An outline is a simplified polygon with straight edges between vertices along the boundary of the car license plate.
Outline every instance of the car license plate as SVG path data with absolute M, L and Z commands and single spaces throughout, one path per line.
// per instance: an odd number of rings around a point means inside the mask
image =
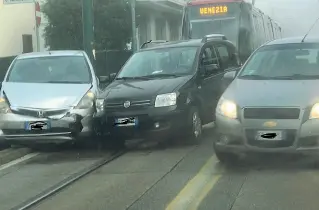
M 282 140 L 284 139 L 284 135 L 283 131 L 279 131 L 278 130 L 274 131 L 257 131 L 257 135 L 256 138 L 257 140 L 270 141 L 275 141 Z
M 36 121 L 32 122 L 25 122 L 25 130 L 38 130 L 36 131 L 42 130 L 46 130 L 50 129 L 50 123 L 47 121 Z
M 124 118 L 116 118 L 115 121 L 115 125 L 119 127 L 130 126 L 137 126 L 138 124 L 138 118 L 134 117 L 128 117 Z

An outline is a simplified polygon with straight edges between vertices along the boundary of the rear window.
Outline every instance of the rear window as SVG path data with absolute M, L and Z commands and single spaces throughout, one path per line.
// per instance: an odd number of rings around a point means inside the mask
M 88 64 L 83 56 L 51 56 L 49 57 L 44 57 L 24 59 L 17 59 L 12 66 L 10 70 L 6 81 L 10 82 L 33 83 L 91 83 L 91 73 Z
M 299 78 L 306 79 L 319 79 L 319 44 L 301 43 L 296 44 L 286 44 L 265 46 L 256 51 L 249 60 L 241 72 L 239 76 L 240 77 L 258 76 L 276 79 L 278 78 L 299 79 Z

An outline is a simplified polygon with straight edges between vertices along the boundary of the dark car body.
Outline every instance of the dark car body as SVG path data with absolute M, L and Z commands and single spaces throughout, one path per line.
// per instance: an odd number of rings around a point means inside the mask
M 103 111 L 98 114 L 101 121 L 106 120 L 103 129 L 113 134 L 122 136 L 127 139 L 142 138 L 162 139 L 179 134 L 186 133 L 190 122 L 190 113 L 196 108 L 199 112 L 202 124 L 211 122 L 214 118 L 214 111 L 221 93 L 221 79 L 225 72 L 238 69 L 240 64 L 236 48 L 232 43 L 226 40 L 218 39 L 204 39 L 206 41 L 200 40 L 188 40 L 184 41 L 168 42 L 145 49 L 140 50 L 138 53 L 170 48 L 191 47 L 196 48 L 196 54 L 195 58 L 192 62 L 192 73 L 187 75 L 171 76 L 147 79 L 135 79 L 119 80 L 115 79 L 104 91 L 99 98 L 104 101 L 99 103 L 103 107 Z M 160 107 L 155 107 L 155 100 L 158 95 L 176 93 L 176 104 L 170 106 Z M 133 126 L 118 126 L 115 119 L 122 118 L 129 118 L 131 117 L 138 119 L 138 123 Z M 203 70 L 203 65 L 200 59 L 203 53 L 211 50 L 211 57 L 207 56 L 208 66 L 214 67 L 208 71 Z M 217 47 L 224 47 L 227 53 L 235 57 L 235 61 L 231 65 L 219 52 Z M 121 73 L 121 70 L 117 76 L 117 79 Z

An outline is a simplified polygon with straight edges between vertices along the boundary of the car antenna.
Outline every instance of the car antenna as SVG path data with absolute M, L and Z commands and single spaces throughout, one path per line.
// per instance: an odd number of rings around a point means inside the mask
M 319 20 L 319 16 L 314 23 L 310 28 L 308 32 L 306 33 L 301 42 L 304 42 L 305 39 L 311 31 L 318 21 Z

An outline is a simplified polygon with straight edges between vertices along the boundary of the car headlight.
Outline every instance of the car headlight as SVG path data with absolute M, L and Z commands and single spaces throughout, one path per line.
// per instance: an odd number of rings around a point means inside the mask
M 96 105 L 97 112 L 100 113 L 104 111 L 104 99 L 96 99 L 95 103 Z
M 176 105 L 177 95 L 176 93 L 168 93 L 166 94 L 157 95 L 156 97 L 155 104 L 155 107 L 164 107 Z
M 310 114 L 309 119 L 319 119 L 319 103 L 315 103 L 317 104 L 314 104 L 311 110 Z
M 7 101 L 4 97 L 1 97 L 0 100 L 0 113 L 3 114 L 11 112 L 10 106 L 9 105 Z
M 226 100 L 222 98 L 219 103 L 216 110 L 217 113 L 232 119 L 236 119 L 237 117 L 237 107 L 236 103 L 233 102 L 229 100 Z
M 94 99 L 95 97 L 94 93 L 90 90 L 91 91 L 88 91 L 75 108 L 76 109 L 87 109 L 93 107 L 94 103 Z

